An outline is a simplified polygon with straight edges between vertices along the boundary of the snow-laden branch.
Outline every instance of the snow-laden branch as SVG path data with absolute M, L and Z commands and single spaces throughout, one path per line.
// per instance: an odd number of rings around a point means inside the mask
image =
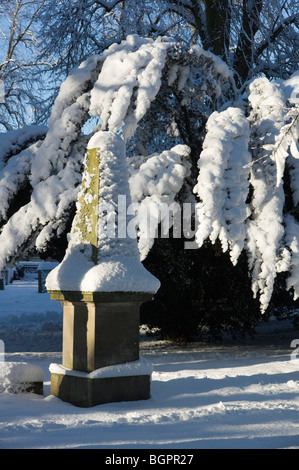
M 229 108 L 220 113 L 215 112 L 209 118 L 207 124 L 207 132 L 198 164 L 199 170 L 198 182 L 194 190 L 200 200 L 197 206 L 198 227 L 195 239 L 200 247 L 208 237 L 214 243 L 218 237 L 221 242 L 223 251 L 229 250 L 231 259 L 235 265 L 242 250 L 246 249 L 252 280 L 252 288 L 254 295 L 259 297 L 262 313 L 267 309 L 272 293 L 275 279 L 278 272 L 291 270 L 288 285 L 294 287 L 295 295 L 298 296 L 299 286 L 297 279 L 297 268 L 299 239 L 296 234 L 297 223 L 293 216 L 285 215 L 285 197 L 283 181 L 286 159 L 288 159 L 289 182 L 295 208 L 299 203 L 299 164 L 298 139 L 299 135 L 298 122 L 298 77 L 296 73 L 289 81 L 278 83 L 272 83 L 266 78 L 256 79 L 250 84 L 248 98 L 251 110 L 248 119 L 238 108 Z
M 137 124 L 144 115 L 158 92 L 161 84 L 161 75 L 165 64 L 167 49 L 174 41 L 143 39 L 133 34 L 119 45 L 114 45 L 109 48 L 100 74 L 91 94 L 90 112 L 102 120 L 101 129 L 116 132 L 123 127 L 122 131 L 125 138 L 130 138 L 136 129 Z
M 1 202 L 0 211 L 0 221 L 7 219 L 7 213 L 11 201 L 18 192 L 18 190 L 28 182 L 32 161 L 40 143 L 36 143 L 21 152 L 17 155 L 10 158 L 8 163 L 0 173 L 0 198 Z
M 290 214 L 286 216 L 285 221 L 286 228 L 285 241 L 287 248 L 286 252 L 288 264 L 287 265 L 287 270 L 289 271 L 289 275 L 287 279 L 287 289 L 294 289 L 294 301 L 299 297 L 299 222 Z
M 49 130 L 43 143 L 37 154 L 32 166 L 31 181 L 33 186 L 49 177 L 53 171 L 56 172 L 61 170 L 65 164 L 73 143 L 77 140 L 81 132 L 81 129 L 88 117 L 90 94 L 89 90 L 96 79 L 100 62 L 100 56 L 94 56 L 81 64 L 79 68 L 74 70 L 61 86 L 59 94 L 55 102 L 49 121 Z
M 137 232 L 139 249 L 141 260 L 145 259 L 153 244 L 158 233 L 158 229 L 160 222 L 166 234 L 169 234 L 169 230 L 173 225 L 180 209 L 179 205 L 175 204 L 175 199 L 183 184 L 185 178 L 188 174 L 190 168 L 187 160 L 190 150 L 187 146 L 179 145 L 170 150 L 154 155 L 148 156 L 145 162 L 142 163 L 138 169 L 134 171 L 129 180 L 131 194 L 135 218 L 135 223 Z
M 275 143 L 274 148 L 272 151 L 271 157 L 275 162 L 277 170 L 277 185 L 281 184 L 284 172 L 285 162 L 290 152 L 294 158 L 299 159 L 299 151 L 297 147 L 297 143 L 299 138 L 299 118 L 298 109 L 291 109 L 286 115 L 286 121 L 291 121 L 282 127 L 280 132 L 278 136 L 275 136 Z
M 78 192 L 78 188 L 81 181 L 81 167 L 86 145 L 86 138 L 82 137 L 74 146 L 73 150 L 70 154 L 66 164 L 58 173 L 50 176 L 45 180 L 38 183 L 32 192 L 31 199 L 29 203 L 23 206 L 14 214 L 9 219 L 3 228 L 0 237 L 1 242 L 0 247 L 0 272 L 4 269 L 7 263 L 18 259 L 19 254 L 24 247 L 30 246 L 31 249 L 36 248 L 42 251 L 47 245 L 53 234 L 53 229 L 62 231 L 67 218 L 70 207 L 76 200 Z M 27 154 L 20 157 L 13 157 L 19 165 L 30 165 L 30 161 L 26 162 L 25 158 Z M 14 185 L 18 183 L 15 178 Z M 19 178 L 23 178 L 22 174 Z
M 247 222 L 247 242 L 246 247 L 249 258 L 249 266 L 252 271 L 252 288 L 255 295 L 259 294 L 262 312 L 266 309 L 271 298 L 283 241 L 284 230 L 283 223 L 283 212 L 285 197 L 282 185 L 277 185 L 277 176 L 283 172 L 284 159 L 277 168 L 274 159 L 270 158 L 275 146 L 275 139 L 279 136 L 281 128 L 284 126 L 287 106 L 282 87 L 277 84 L 269 82 L 265 77 L 253 81 L 249 89 L 249 100 L 251 108 L 249 119 L 251 124 L 252 136 L 253 158 L 254 164 L 251 168 L 250 181 L 253 191 L 253 195 L 250 206 L 251 212 L 251 217 Z
M 46 126 L 38 126 L 33 125 L 29 126 L 26 126 L 22 128 L 4 133 L 0 133 L 0 169 L 2 169 L 10 158 L 14 155 L 16 155 L 26 148 L 32 143 L 36 142 L 37 140 L 44 139 L 48 129 Z
M 243 112 L 237 108 L 229 108 L 221 113 L 215 112 L 211 115 L 207 123 L 207 132 L 202 151 L 198 161 L 199 173 L 197 185 L 193 188 L 200 200 L 196 209 L 198 221 L 198 226 L 196 238 L 199 247 L 203 245 L 204 240 L 208 238 L 214 243 L 218 237 L 221 241 L 223 251 L 229 250 L 232 261 L 235 265 L 244 246 L 246 236 L 244 222 L 248 216 L 246 204 L 249 188 L 249 171 L 246 166 L 251 158 L 248 148 L 249 136 L 249 124 Z

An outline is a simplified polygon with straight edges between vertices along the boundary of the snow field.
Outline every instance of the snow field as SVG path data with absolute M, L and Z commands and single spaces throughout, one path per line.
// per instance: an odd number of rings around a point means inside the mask
M 40 336 L 36 325 L 28 337 L 16 334 L 11 336 L 6 348 L 5 358 L 7 362 L 25 362 L 44 369 L 44 395 L 0 393 L 0 449 L 7 449 L 84 449 L 149 449 L 237 449 L 241 448 L 258 449 L 299 448 L 299 362 L 290 343 L 298 336 L 298 331 L 286 322 L 273 320 L 260 326 L 255 339 L 241 342 L 206 343 L 202 342 L 178 345 L 165 341 L 149 339 L 141 335 L 140 350 L 141 356 L 153 365 L 151 399 L 143 401 L 114 403 L 87 408 L 79 408 L 63 402 L 50 394 L 50 363 L 61 363 L 61 351 L 55 328 L 45 336 Z M 52 319 L 52 325 L 60 326 L 60 303 L 50 300 L 48 294 L 37 294 L 37 281 L 16 281 L 0 293 L 0 320 L 3 331 L 11 329 L 18 322 L 20 329 L 26 329 L 28 324 L 38 324 L 38 314 L 42 323 L 47 310 L 58 313 Z M 52 352 L 47 349 L 47 345 L 52 346 Z
M 45 396 L 0 394 L 1 421 L 0 448 L 56 448 L 149 449 L 254 448 L 299 448 L 298 397 L 298 366 L 287 357 L 276 357 L 274 353 L 264 357 L 249 354 L 237 357 L 229 352 L 223 360 L 217 350 L 208 354 L 203 351 L 167 352 L 167 344 L 158 353 L 146 352 L 143 346 L 143 353 L 147 359 L 152 361 L 154 369 L 152 377 L 152 397 L 147 401 L 113 403 L 86 409 L 77 408 L 50 395 L 50 382 L 47 355 L 37 354 L 26 358 L 45 367 Z M 23 355 L 14 355 L 16 361 Z

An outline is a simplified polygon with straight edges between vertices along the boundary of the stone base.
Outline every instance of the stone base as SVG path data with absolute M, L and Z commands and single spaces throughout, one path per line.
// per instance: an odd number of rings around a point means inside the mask
M 51 394 L 65 401 L 80 407 L 90 407 L 101 404 L 114 402 L 127 401 L 145 400 L 150 398 L 151 373 L 152 369 L 151 365 L 146 360 L 141 359 L 131 363 L 121 364 L 111 367 L 105 367 L 88 374 L 66 368 L 60 365 L 54 364 L 50 364 L 51 378 Z
M 150 398 L 150 376 L 144 376 L 118 377 L 111 378 L 93 379 L 65 375 L 51 374 L 51 394 L 63 400 L 79 407 L 90 407 L 101 404 L 114 402 L 142 400 Z

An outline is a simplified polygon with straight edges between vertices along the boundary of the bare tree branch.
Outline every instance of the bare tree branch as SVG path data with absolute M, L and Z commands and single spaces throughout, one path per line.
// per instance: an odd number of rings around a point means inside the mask
M 273 30 L 272 34 L 267 37 L 260 46 L 256 49 L 255 56 L 256 58 L 260 56 L 269 45 L 274 42 L 278 37 L 289 25 L 294 24 L 298 27 L 299 25 L 299 13 L 286 18 L 275 30 Z

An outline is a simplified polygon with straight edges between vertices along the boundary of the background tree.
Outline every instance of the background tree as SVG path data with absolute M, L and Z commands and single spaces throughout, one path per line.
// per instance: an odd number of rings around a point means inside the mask
M 239 86 L 259 73 L 264 73 L 268 77 L 285 77 L 290 74 L 298 67 L 298 9 L 295 0 L 278 0 L 272 1 L 258 0 L 170 0 L 137 2 L 130 0 L 95 1 L 91 0 L 65 0 L 58 3 L 52 0 L 48 0 L 48 8 L 43 10 L 43 35 L 44 54 L 56 56 L 58 70 L 67 75 L 71 67 L 76 66 L 89 55 L 104 49 L 114 42 L 118 42 L 129 34 L 136 34 L 146 37 L 156 37 L 160 35 L 169 35 L 190 45 L 198 44 L 223 59 L 235 71 Z
M 189 45 L 199 45 L 215 54 L 225 61 L 234 72 L 237 85 L 244 88 L 249 80 L 261 73 L 270 78 L 285 78 L 296 70 L 298 62 L 298 8 L 295 0 L 276 0 L 271 2 L 264 0 L 170 0 L 136 2 L 132 0 L 112 0 L 108 1 L 80 0 L 4 0 L 1 5 L 1 34 L 2 38 L 0 79 L 5 80 L 6 97 L 5 106 L 1 106 L 3 126 L 8 129 L 33 122 L 46 124 L 61 82 L 67 77 L 71 70 L 92 54 L 97 54 L 113 43 L 122 40 L 129 34 L 137 34 L 145 37 L 170 36 Z
M 80 180 L 83 157 L 88 137 L 86 132 L 81 132 L 83 124 L 96 117 L 99 127 L 111 129 L 106 108 L 90 108 L 89 100 L 108 53 L 101 54 L 106 47 L 125 38 L 132 33 L 154 38 L 167 34 L 179 40 L 168 55 L 160 77 L 161 81 L 147 111 L 138 122 L 138 127 L 127 140 L 128 155 L 138 171 L 142 162 L 151 161 L 154 151 L 161 155 L 177 144 L 189 145 L 190 151 L 187 159 L 188 169 L 183 183 L 176 195 L 176 201 L 203 202 L 202 211 L 208 219 L 206 194 L 192 193 L 198 177 L 199 156 L 204 163 L 203 150 L 207 136 L 207 122 L 216 110 L 223 126 L 227 119 L 226 108 L 237 107 L 252 130 L 246 144 L 251 149 L 264 144 L 273 148 L 274 138 L 285 141 L 287 119 L 294 123 L 289 97 L 276 101 L 283 109 L 282 116 L 277 115 L 266 130 L 271 137 L 268 143 L 257 130 L 265 125 L 268 110 L 240 99 L 254 77 L 287 78 L 298 65 L 298 19 L 295 2 L 231 1 L 166 1 L 137 3 L 132 1 L 61 1 L 46 0 L 46 8 L 40 10 L 43 27 L 40 32 L 42 47 L 40 60 L 57 64 L 49 70 L 51 81 L 43 114 L 57 95 L 58 84 L 65 75 L 70 76 L 62 86 L 51 114 L 47 136 L 39 136 L 35 144 L 5 160 L 12 171 L 1 181 L 7 204 L 3 204 L 2 222 L 4 239 L 7 219 L 9 228 L 12 213 L 28 221 L 28 235 L 17 241 L 20 251 L 34 247 L 43 250 L 50 241 L 58 247 L 57 241 L 69 228 L 69 221 Z M 277 271 L 277 264 L 284 264 L 275 256 L 283 247 L 280 239 L 271 245 L 273 249 L 270 265 L 254 243 L 239 249 L 236 266 L 231 263 L 232 256 L 231 243 L 238 247 L 237 239 L 220 217 L 229 205 L 218 208 L 220 241 L 211 239 L 209 229 L 197 250 L 185 250 L 183 244 L 174 239 L 156 239 L 143 263 L 163 282 L 153 304 L 144 307 L 143 315 L 149 325 L 161 327 L 163 335 L 188 339 L 206 326 L 215 334 L 224 329 L 236 332 L 246 331 L 257 322 L 258 300 L 252 300 L 248 266 L 253 273 L 255 295 L 262 295 L 266 307 L 274 280 L 259 276 L 264 269 Z M 267 181 L 271 180 L 269 195 L 276 186 L 276 166 L 269 153 L 252 154 L 251 158 L 263 162 L 266 155 L 271 161 L 266 172 L 257 162 L 245 178 L 251 191 L 258 190 L 258 175 L 264 174 Z M 275 194 L 277 204 L 272 207 L 274 211 L 279 208 L 278 230 L 284 223 L 285 202 L 280 187 Z M 112 88 L 117 97 L 116 81 L 125 82 L 131 93 L 134 87 L 115 68 L 109 77 L 102 76 L 111 87 L 111 77 L 117 76 Z M 260 219 L 252 216 L 245 222 L 252 232 L 263 229 Z M 23 186 L 26 190 L 28 206 L 24 206 L 16 195 Z M 259 206 L 249 191 L 247 206 L 253 212 Z M 12 244 L 4 258 L 15 259 L 15 244 Z M 290 171 L 289 188 L 297 166 L 280 166 Z M 235 189 L 228 185 L 218 189 L 228 196 Z M 253 88 L 251 95 L 265 98 L 260 87 Z M 227 139 L 242 139 L 245 135 L 232 132 Z M 69 71 L 92 54 L 96 54 L 73 72 Z M 297 203 L 290 194 L 289 200 L 294 211 Z M 137 91 L 130 95 L 134 107 Z M 219 281 L 221 271 L 228 283 Z M 13 199 L 18 201 L 13 210 L 11 203 Z M 224 168 L 222 156 L 217 164 Z M 286 261 L 289 247 L 283 251 Z M 202 51 L 201 46 L 217 55 Z M 294 219 L 288 219 L 291 230 Z M 3 243 L 2 256 L 7 247 Z M 272 126 L 277 120 L 278 128 Z M 226 182 L 228 174 L 223 172 Z
M 45 0 L 36 0 L 32 1 L 24 0 L 4 0 L 0 6 L 0 79 L 4 87 L 4 94 L 0 108 L 0 130 L 10 130 L 18 128 L 36 121 L 35 114 L 43 105 L 44 97 L 42 91 L 44 85 L 41 76 L 44 67 L 50 65 L 44 61 L 37 58 L 40 46 L 40 40 L 38 37 L 38 24 L 41 12 L 45 4 Z

